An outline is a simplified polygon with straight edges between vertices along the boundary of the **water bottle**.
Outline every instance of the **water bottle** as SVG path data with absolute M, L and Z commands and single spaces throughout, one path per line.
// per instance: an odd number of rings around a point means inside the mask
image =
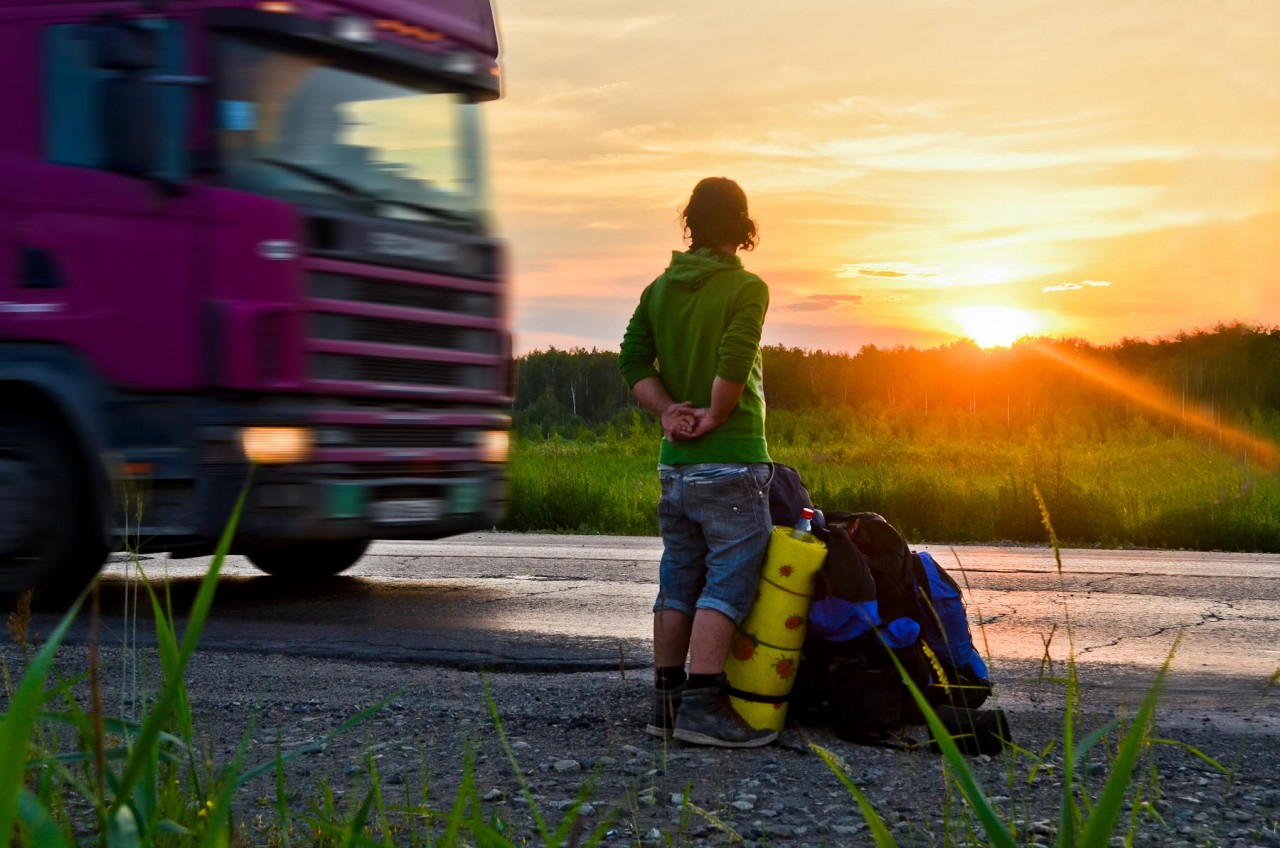
M 818 542 L 812 532 L 813 528 L 812 524 L 814 516 L 814 510 L 811 508 L 802 508 L 802 516 L 793 529 L 792 534 L 792 538 L 800 541 L 809 542 Z

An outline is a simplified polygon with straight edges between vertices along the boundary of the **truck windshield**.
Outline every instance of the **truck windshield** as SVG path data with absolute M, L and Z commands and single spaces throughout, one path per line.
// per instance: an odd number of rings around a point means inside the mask
M 412 85 L 346 70 L 319 57 L 277 49 L 255 41 L 227 36 L 219 45 L 219 115 L 222 182 L 231 187 L 314 206 L 470 228 L 482 226 L 487 209 L 477 106 L 453 91 L 425 80 Z

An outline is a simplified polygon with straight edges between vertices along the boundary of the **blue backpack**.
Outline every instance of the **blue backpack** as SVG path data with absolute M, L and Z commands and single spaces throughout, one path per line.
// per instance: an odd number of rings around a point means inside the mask
M 960 588 L 953 578 L 926 551 L 912 554 L 916 574 L 917 600 L 916 620 L 920 623 L 923 641 L 932 655 L 931 661 L 935 668 L 934 688 L 943 688 L 944 699 L 954 704 L 973 708 L 980 707 L 992 690 L 987 665 L 974 645 Z

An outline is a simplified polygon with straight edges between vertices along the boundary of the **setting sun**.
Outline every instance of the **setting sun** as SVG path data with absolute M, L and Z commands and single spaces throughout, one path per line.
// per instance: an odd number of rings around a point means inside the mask
M 1024 309 L 998 306 L 968 306 L 951 309 L 951 315 L 960 326 L 964 334 L 983 348 L 1010 345 L 1019 338 L 1036 333 L 1041 329 L 1042 323 L 1037 315 Z

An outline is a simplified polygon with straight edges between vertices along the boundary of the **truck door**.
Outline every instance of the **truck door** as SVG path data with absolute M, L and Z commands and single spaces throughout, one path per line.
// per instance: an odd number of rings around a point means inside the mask
M 188 65 L 184 28 L 178 21 L 154 20 L 50 25 L 41 34 L 41 107 L 44 124 L 42 158 L 18 178 L 15 193 L 20 275 L 1 299 L 30 320 L 9 322 L 16 336 L 74 346 L 101 373 L 119 387 L 153 390 L 191 388 L 200 375 L 198 305 L 193 246 L 197 190 L 185 182 L 188 155 L 187 92 L 181 84 Z

